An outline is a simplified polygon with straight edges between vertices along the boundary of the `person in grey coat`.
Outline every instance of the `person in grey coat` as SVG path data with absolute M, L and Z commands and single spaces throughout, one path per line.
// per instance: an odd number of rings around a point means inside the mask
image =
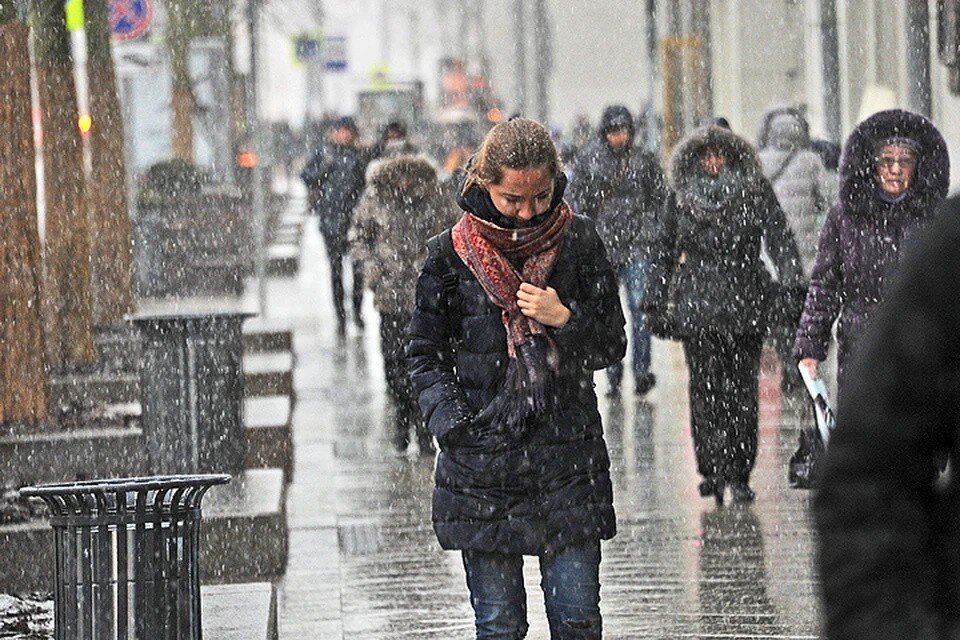
M 631 362 L 637 394 L 645 394 L 655 385 L 655 377 L 650 371 L 650 335 L 645 326 L 642 297 L 646 282 L 650 249 L 657 235 L 658 217 L 666 198 L 665 182 L 657 159 L 635 145 L 634 118 L 625 106 L 610 106 L 605 109 L 601 118 L 598 137 L 578 152 L 571 168 L 570 202 L 575 212 L 593 219 L 620 282 L 626 291 L 631 320 Z M 611 396 L 618 393 L 623 374 L 623 363 L 619 362 L 607 370 Z
M 460 216 L 459 208 L 442 192 L 434 166 L 423 156 L 402 154 L 372 162 L 367 173 L 367 185 L 356 209 L 349 235 L 351 253 L 362 264 L 364 280 L 373 293 L 374 305 L 380 316 L 381 350 L 388 393 L 395 407 L 393 443 L 399 453 L 407 451 L 411 429 L 416 433 L 421 454 L 433 453 L 432 437 L 423 422 L 417 399 L 407 374 L 404 354 L 407 343 L 407 329 L 415 301 L 415 289 L 420 267 L 426 255 L 426 244 L 431 237 L 452 226 Z
M 825 213 L 836 197 L 837 179 L 828 173 L 820 157 L 811 147 L 808 123 L 798 108 L 782 106 L 769 109 L 765 115 L 757 138 L 758 154 L 764 175 L 769 181 L 785 214 L 796 241 L 805 278 L 803 286 L 781 291 L 781 296 L 772 310 L 770 331 L 776 351 L 780 359 L 782 372 L 781 387 L 785 395 L 796 393 L 802 389 L 802 383 L 792 355 L 793 345 L 806 294 L 806 288 L 816 256 L 819 233 Z

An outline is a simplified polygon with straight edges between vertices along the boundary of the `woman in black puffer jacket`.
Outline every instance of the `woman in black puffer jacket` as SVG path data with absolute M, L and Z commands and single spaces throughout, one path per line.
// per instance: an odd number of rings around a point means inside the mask
M 434 527 L 442 548 L 462 550 L 479 637 L 524 637 L 526 628 L 521 556 L 539 556 L 549 621 L 553 638 L 600 638 L 599 587 L 600 542 L 616 533 L 608 459 L 591 374 L 623 358 L 626 342 L 616 279 L 591 221 L 573 214 L 562 198 L 565 181 L 554 144 L 541 124 L 519 118 L 493 128 L 469 167 L 459 201 L 466 213 L 454 229 L 431 240 L 417 287 L 416 305 L 410 327 L 408 363 L 427 425 L 440 444 L 433 503 Z
M 703 478 L 699 488 L 701 495 L 723 501 L 725 487 L 729 487 L 735 502 L 750 502 L 755 496 L 748 483 L 756 457 L 758 434 L 758 383 L 760 356 L 772 294 L 771 278 L 761 259 L 762 240 L 777 269 L 780 287 L 795 289 L 803 284 L 797 247 L 772 188 L 762 174 L 756 153 L 748 142 L 725 129 L 713 125 L 692 133 L 675 151 L 670 172 L 675 193 L 667 202 L 645 297 L 651 330 L 681 339 L 689 371 L 691 424 L 698 469 Z M 668 314 L 668 293 L 673 295 L 674 309 Z

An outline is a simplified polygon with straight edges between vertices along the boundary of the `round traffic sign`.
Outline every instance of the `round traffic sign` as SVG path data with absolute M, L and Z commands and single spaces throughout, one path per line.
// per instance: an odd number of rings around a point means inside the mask
M 135 39 L 143 35 L 149 26 L 153 15 L 152 0 L 109 0 L 110 14 L 109 18 L 113 39 L 122 41 Z

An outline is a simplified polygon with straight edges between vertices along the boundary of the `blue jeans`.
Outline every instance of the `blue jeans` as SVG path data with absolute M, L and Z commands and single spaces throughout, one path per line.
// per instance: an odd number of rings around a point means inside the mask
M 643 299 L 649 268 L 647 261 L 640 259 L 636 259 L 616 269 L 618 280 L 625 287 L 631 328 L 630 342 L 631 346 L 631 363 L 635 381 L 639 381 L 649 372 L 651 357 L 651 337 L 645 325 L 645 315 L 642 310 Z M 618 386 L 622 379 L 624 370 L 622 361 L 607 368 L 607 376 L 611 386 Z
M 599 582 L 600 542 L 596 540 L 567 548 L 556 554 L 539 557 L 546 611 L 552 640 L 599 640 L 602 636 L 602 622 L 599 607 Z M 477 639 L 520 640 L 525 637 L 528 629 L 526 614 L 526 597 L 523 580 L 523 556 L 464 550 L 463 559 L 471 601 L 475 614 Z

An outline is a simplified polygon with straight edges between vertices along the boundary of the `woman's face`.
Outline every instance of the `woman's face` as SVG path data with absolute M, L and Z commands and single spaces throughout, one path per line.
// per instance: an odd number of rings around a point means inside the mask
M 917 161 L 916 154 L 909 146 L 893 144 L 882 147 L 877 157 L 877 172 L 880 185 L 883 191 L 889 195 L 896 197 L 907 191 L 911 185 L 916 169 Z
M 526 222 L 548 210 L 553 196 L 554 178 L 547 167 L 533 167 L 521 169 L 504 169 L 500 183 L 489 185 L 488 189 L 491 199 L 497 210 L 505 216 Z
M 724 155 L 715 149 L 708 149 L 705 152 L 701 160 L 702 167 L 707 174 L 713 177 L 717 177 L 726 165 L 726 159 Z

